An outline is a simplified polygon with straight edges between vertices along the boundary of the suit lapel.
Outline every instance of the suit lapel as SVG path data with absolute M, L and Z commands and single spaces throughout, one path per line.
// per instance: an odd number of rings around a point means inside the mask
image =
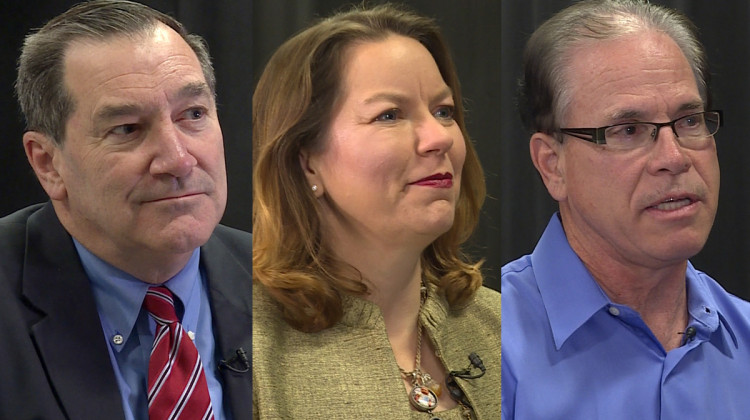
M 57 219 L 50 203 L 30 218 L 28 224 L 26 258 L 24 262 L 23 294 L 42 315 L 39 321 L 31 327 L 31 335 L 48 376 L 52 388 L 69 418 L 93 418 L 124 419 L 122 402 L 110 360 L 89 281 L 84 272 L 70 237 Z
M 231 238 L 220 233 L 227 228 L 220 226 L 201 251 L 201 259 L 208 278 L 214 333 L 221 360 L 229 360 L 236 356 L 236 350 L 241 348 L 247 352 L 248 361 L 251 357 L 251 267 L 251 240 L 249 235 Z M 252 418 L 251 372 L 239 373 L 225 368 L 221 368 L 225 397 L 225 407 L 230 407 L 235 420 Z M 241 367 L 241 364 L 231 364 L 235 367 Z

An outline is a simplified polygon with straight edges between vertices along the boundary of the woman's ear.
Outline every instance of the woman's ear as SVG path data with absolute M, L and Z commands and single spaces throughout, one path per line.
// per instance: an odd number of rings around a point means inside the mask
M 309 186 L 315 197 L 322 197 L 324 190 L 324 186 L 318 170 L 317 169 L 318 160 L 310 153 L 306 150 L 301 150 L 299 154 L 300 164 L 303 171 L 307 179 Z
M 41 185 L 52 200 L 63 200 L 67 198 L 67 192 L 63 178 L 60 173 L 59 168 L 61 157 L 61 146 L 56 144 L 49 136 L 36 131 L 27 131 L 23 136 L 23 145 L 27 158 Z
M 540 175 L 550 195 L 558 202 L 564 201 L 567 197 L 565 178 L 565 161 L 563 151 L 563 146 L 554 136 L 536 131 L 531 137 L 529 145 L 531 158 L 533 163 Z

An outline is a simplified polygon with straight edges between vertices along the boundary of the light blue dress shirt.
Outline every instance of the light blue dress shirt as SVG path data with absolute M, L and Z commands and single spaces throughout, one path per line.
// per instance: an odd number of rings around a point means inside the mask
M 156 325 L 142 306 L 147 289 L 151 286 L 103 261 L 74 240 L 75 245 L 85 270 L 91 282 L 93 292 L 105 337 L 107 341 L 110 358 L 118 384 L 127 420 L 148 420 L 147 387 L 148 363 Z M 200 249 L 196 249 L 185 267 L 164 284 L 180 300 L 175 305 L 184 329 L 195 333 L 195 343 L 202 361 L 216 420 L 227 419 L 223 412 L 223 394 L 217 365 L 218 361 L 214 341 L 210 308 L 205 278 L 199 269 Z
M 659 419 L 668 420 L 689 419 L 750 420 L 750 304 L 728 293 L 715 281 L 688 263 L 686 278 L 688 299 L 689 325 L 697 330 L 695 336 L 667 353 L 636 311 L 626 306 L 614 304 L 601 289 L 569 245 L 558 216 L 554 215 L 532 254 L 505 265 L 501 271 L 503 314 L 502 343 L 502 418 L 524 420 Z

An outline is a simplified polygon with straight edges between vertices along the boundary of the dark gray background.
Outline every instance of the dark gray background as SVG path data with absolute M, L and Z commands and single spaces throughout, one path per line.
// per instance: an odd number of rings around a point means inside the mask
M 481 223 L 468 250 L 473 256 L 486 258 L 485 268 L 486 284 L 499 290 L 499 274 L 502 261 L 499 253 L 501 236 L 499 226 L 502 210 L 500 196 L 500 167 L 496 158 L 499 151 L 501 119 L 500 48 L 500 1 L 479 1 L 413 0 L 403 2 L 418 12 L 437 19 L 452 50 L 462 85 L 462 91 L 468 111 L 467 116 L 468 131 L 478 150 L 483 163 L 490 195 L 484 205 Z M 339 0 L 255 0 L 253 4 L 254 72 L 256 80 L 275 49 L 285 40 L 310 24 L 315 18 L 324 17 L 341 8 L 347 8 L 350 3 Z M 384 1 L 369 1 L 368 4 L 378 4 Z
M 528 153 L 528 135 L 521 126 L 516 109 L 516 85 L 520 70 L 521 51 L 528 37 L 539 24 L 567 5 L 572 4 L 572 0 L 406 0 L 407 5 L 438 20 L 452 49 L 459 73 L 468 110 L 468 129 L 480 155 L 486 174 L 489 197 L 484 207 L 481 223 L 469 249 L 474 256 L 486 258 L 485 272 L 489 286 L 499 287 L 499 272 L 502 265 L 532 250 L 557 205 L 549 196 L 530 161 Z M 743 193 L 743 181 L 747 176 L 750 157 L 742 139 L 745 105 L 750 98 L 750 84 L 746 75 L 750 57 L 750 38 L 747 25 L 750 17 L 750 3 L 738 0 L 717 3 L 698 0 L 652 1 L 676 8 L 689 16 L 699 28 L 712 65 L 714 106 L 725 111 L 726 124 L 717 136 L 722 178 L 720 205 L 714 228 L 705 249 L 691 260 L 697 267 L 713 276 L 730 291 L 746 299 L 750 298 L 750 286 L 746 279 L 750 262 L 748 257 L 750 228 L 743 218 L 748 199 Z M 255 0 L 253 5 L 254 73 L 257 78 L 274 49 L 284 40 L 304 27 L 314 18 L 325 16 L 349 3 L 338 0 L 289 0 L 271 1 Z
M 571 0 L 412 0 L 405 2 L 421 13 L 437 18 L 453 51 L 468 108 L 467 125 L 485 169 L 489 196 L 484 207 L 481 223 L 469 249 L 474 256 L 486 258 L 485 272 L 489 286 L 499 288 L 499 271 L 503 264 L 532 250 L 556 206 L 548 195 L 531 164 L 528 154 L 528 134 L 522 129 L 515 107 L 515 88 L 520 69 L 521 49 L 533 29 L 558 10 L 570 4 Z M 251 93 L 257 78 L 274 49 L 317 17 L 324 16 L 349 3 L 338 0 L 211 0 L 143 1 L 177 17 L 191 30 L 207 38 L 214 58 L 218 81 L 219 109 L 226 147 L 230 194 L 224 223 L 247 230 L 251 229 L 251 133 Z M 744 195 L 743 184 L 748 175 L 750 159 L 744 139 L 747 104 L 750 99 L 750 83 L 747 76 L 750 58 L 750 3 L 739 0 L 708 2 L 701 0 L 660 0 L 653 3 L 669 5 L 686 13 L 698 25 L 712 65 L 714 106 L 724 110 L 726 123 L 717 136 L 722 178 L 720 205 L 714 229 L 704 250 L 692 260 L 696 266 L 714 277 L 730 291 L 750 299 L 750 285 L 746 279 L 750 266 L 750 227 L 744 219 L 749 198 Z M 27 31 L 66 9 L 74 1 L 50 1 L 36 2 L 13 0 L 5 2 L 0 15 L 0 32 L 3 40 L 0 53 L 0 108 L 4 121 L 3 140 L 0 144 L 0 164 L 7 172 L 0 186 L 0 215 L 46 198 L 26 162 L 21 145 L 22 124 L 12 90 L 16 60 L 23 36 Z
M 252 82 L 251 69 L 252 49 L 249 23 L 252 19 L 251 3 L 247 1 L 215 0 L 145 0 L 141 2 L 176 17 L 191 31 L 206 38 L 213 58 L 217 81 L 218 110 L 224 138 L 228 178 L 228 202 L 222 223 L 247 231 L 251 229 L 251 98 Z M 31 29 L 40 27 L 48 20 L 66 10 L 78 1 L 63 0 L 25 1 L 21 0 L 5 0 L 0 11 L 0 109 L 3 130 L 0 145 L 0 166 L 4 172 L 3 180 L 0 184 L 0 217 L 27 205 L 48 200 L 29 165 L 22 148 L 23 120 L 13 92 L 17 60 L 24 37 Z
M 711 66 L 714 109 L 724 109 L 725 124 L 716 136 L 721 172 L 721 188 L 719 206 L 714 227 L 705 248 L 691 260 L 698 269 L 707 272 L 731 292 L 750 300 L 750 234 L 750 226 L 747 221 L 749 199 L 745 185 L 750 169 L 750 157 L 747 136 L 750 119 L 747 105 L 750 100 L 750 83 L 748 77 L 748 66 L 750 59 L 750 37 L 748 26 L 750 19 L 750 2 L 739 0 L 712 2 L 697 0 L 660 0 L 651 2 L 678 9 L 690 17 L 700 30 L 700 37 L 706 48 Z M 502 209 L 497 220 L 501 236 L 499 248 L 492 250 L 501 262 L 507 262 L 520 254 L 530 252 L 557 205 L 549 197 L 528 156 L 528 134 L 523 129 L 515 111 L 515 86 L 520 73 L 520 57 L 525 42 L 535 28 L 554 13 L 572 3 L 570 0 L 503 0 L 500 23 L 502 28 L 501 105 L 502 115 L 498 146 L 489 153 L 500 158 L 495 162 L 484 164 L 499 167 L 502 174 L 499 187 Z

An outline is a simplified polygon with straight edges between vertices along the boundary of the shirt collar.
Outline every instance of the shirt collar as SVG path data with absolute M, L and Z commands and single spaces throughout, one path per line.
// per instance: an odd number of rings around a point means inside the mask
M 721 323 L 737 345 L 735 336 L 730 324 L 722 315 L 718 304 L 705 278 L 699 274 L 689 261 L 686 274 L 688 303 L 688 311 L 692 322 L 695 321 L 698 328 L 703 330 L 705 337 L 716 331 Z
M 124 343 L 128 340 L 139 315 L 146 292 L 153 285 L 142 281 L 102 260 L 73 239 L 84 269 L 91 282 L 93 294 L 108 342 L 117 334 L 121 335 Z M 178 273 L 163 284 L 171 290 L 186 307 L 192 303 L 193 289 L 198 286 L 200 253 L 200 248 L 196 248 L 186 265 Z M 123 346 L 115 346 L 119 349 Z
M 556 348 L 560 349 L 564 342 L 593 315 L 608 304 L 609 300 L 598 285 L 570 246 L 557 213 L 551 219 L 531 256 L 532 264 L 540 292 L 551 326 Z
M 540 292 L 548 316 L 556 346 L 558 350 L 573 333 L 583 325 L 598 311 L 614 304 L 604 292 L 569 245 L 557 212 L 549 223 L 531 256 L 532 263 Z M 721 316 L 718 304 L 705 281 L 688 261 L 686 275 L 688 302 L 688 311 L 692 320 L 697 321 L 707 336 L 717 330 L 721 318 L 730 335 L 735 337 L 729 325 Z

